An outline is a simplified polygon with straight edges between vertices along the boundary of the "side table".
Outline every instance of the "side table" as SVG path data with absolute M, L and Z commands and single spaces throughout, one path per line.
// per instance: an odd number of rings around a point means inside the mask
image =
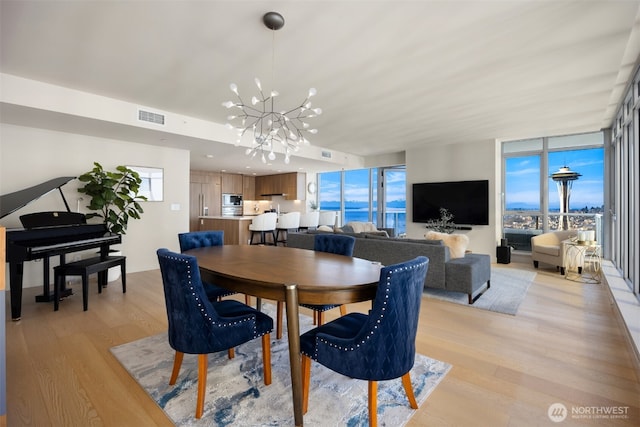
M 581 241 L 568 239 L 563 242 L 564 257 L 565 279 L 586 283 L 601 283 L 601 261 L 602 255 L 601 246 L 594 241 Z

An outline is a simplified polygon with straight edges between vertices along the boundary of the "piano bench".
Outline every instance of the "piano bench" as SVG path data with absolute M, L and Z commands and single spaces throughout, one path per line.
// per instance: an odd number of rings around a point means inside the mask
M 54 268 L 54 311 L 58 311 L 60 296 L 60 290 L 64 284 L 66 276 L 82 276 L 83 311 L 86 311 L 88 306 L 88 279 L 91 274 L 98 273 L 98 289 L 100 294 L 102 291 L 102 287 L 106 285 L 107 275 L 107 269 L 120 265 L 121 271 L 122 291 L 126 294 L 126 256 L 108 256 L 104 259 L 97 257 L 81 260 L 60 265 Z

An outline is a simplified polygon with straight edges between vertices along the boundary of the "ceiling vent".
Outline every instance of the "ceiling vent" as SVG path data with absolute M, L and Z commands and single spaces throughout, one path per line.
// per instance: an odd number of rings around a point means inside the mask
M 138 109 L 138 120 L 141 121 L 152 123 L 160 125 L 165 125 L 165 116 L 162 114 L 152 112 L 140 109 Z
M 332 156 L 331 152 L 327 151 L 322 151 L 321 153 L 322 157 L 327 158 L 329 158 L 329 160 Z

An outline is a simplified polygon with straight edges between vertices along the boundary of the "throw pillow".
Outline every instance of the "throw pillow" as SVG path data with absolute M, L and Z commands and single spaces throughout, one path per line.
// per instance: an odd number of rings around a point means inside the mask
M 377 231 L 376 227 L 373 223 L 369 222 L 365 222 L 354 221 L 350 222 L 349 222 L 345 225 L 351 227 L 355 233 L 360 233 L 373 231 Z
M 333 228 L 325 225 L 322 225 L 317 228 L 318 231 L 333 232 Z
M 429 240 L 442 240 L 445 246 L 449 247 L 450 251 L 451 258 L 461 258 L 465 256 L 465 252 L 467 247 L 469 243 L 469 239 L 466 235 L 458 234 L 449 234 L 432 231 L 430 231 L 425 234 L 425 238 Z

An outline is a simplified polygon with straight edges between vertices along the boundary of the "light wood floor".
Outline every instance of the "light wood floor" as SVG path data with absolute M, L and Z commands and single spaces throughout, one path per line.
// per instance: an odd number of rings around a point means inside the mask
M 516 317 L 428 299 L 423 300 L 417 344 L 418 352 L 451 364 L 453 368 L 409 422 L 409 426 L 564 426 L 585 425 L 640 426 L 640 371 L 617 319 L 605 285 L 585 285 L 563 280 L 555 270 L 540 269 Z M 124 296 L 117 281 L 101 294 L 92 285 L 88 311 L 83 313 L 80 292 L 61 303 L 60 311 L 54 313 L 52 305 L 33 302 L 38 289 L 26 289 L 23 300 L 22 321 L 6 321 L 8 426 L 167 426 L 171 424 L 164 414 L 119 364 L 109 351 L 110 347 L 164 331 L 167 326 L 162 287 L 158 270 L 127 275 L 128 291 Z M 627 419 L 587 420 L 569 417 L 561 424 L 552 423 L 546 414 L 549 406 L 555 402 L 583 411 L 588 407 L 627 407 Z M 349 311 L 366 311 L 368 304 L 349 305 Z M 507 267 L 533 269 L 528 263 L 512 263 Z

